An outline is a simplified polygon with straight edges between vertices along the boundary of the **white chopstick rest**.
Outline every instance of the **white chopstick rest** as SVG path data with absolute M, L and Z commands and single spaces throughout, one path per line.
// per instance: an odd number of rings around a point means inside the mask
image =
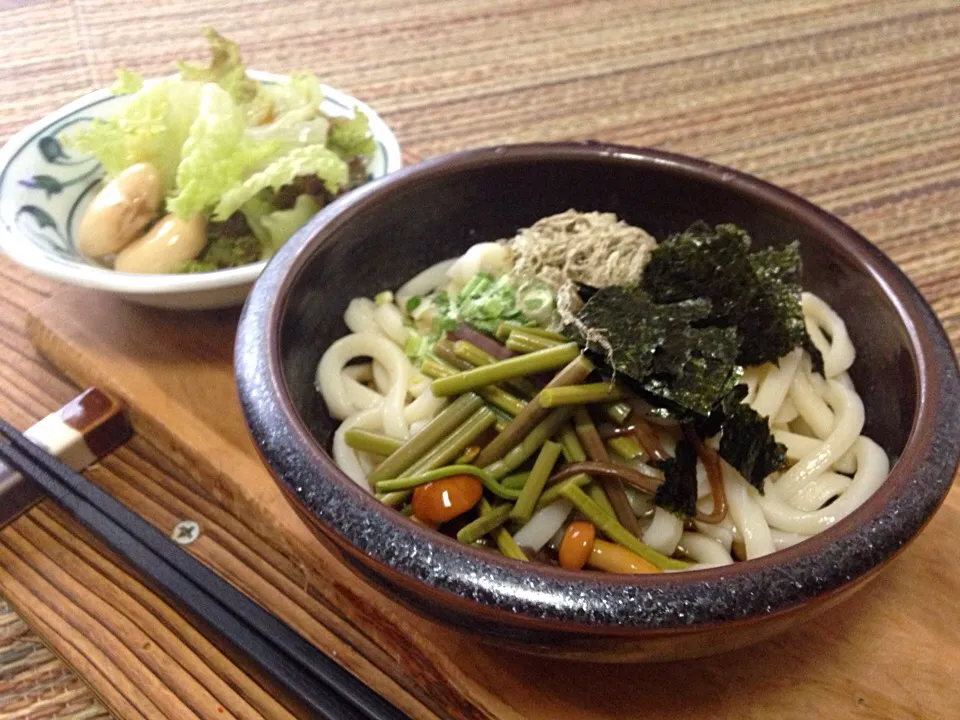
M 25 437 L 59 459 L 75 471 L 82 471 L 126 441 L 133 432 L 128 421 L 118 404 L 100 390 L 91 387 L 66 405 L 36 423 L 23 433 Z M 40 487 L 0 462 L 0 529 L 42 499 L 44 494 Z
M 65 423 L 58 411 L 40 420 L 22 434 L 58 458 L 75 471 L 79 471 L 93 464 L 97 458 L 86 443 L 83 434 Z

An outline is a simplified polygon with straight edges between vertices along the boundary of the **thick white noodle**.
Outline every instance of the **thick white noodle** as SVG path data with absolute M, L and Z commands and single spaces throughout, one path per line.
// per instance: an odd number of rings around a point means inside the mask
M 404 319 L 403 315 L 396 305 L 392 303 L 388 303 L 377 306 L 373 312 L 373 317 L 377 324 L 384 334 L 403 349 L 410 334 L 410 329 L 404 325 Z
M 652 522 L 642 535 L 642 541 L 649 546 L 668 556 L 673 554 L 683 532 L 683 520 L 663 508 L 657 507 L 654 514 Z
M 514 534 L 514 540 L 519 546 L 538 551 L 551 539 L 564 524 L 572 509 L 572 503 L 565 499 L 559 499 L 535 512 L 527 523 Z
M 781 406 L 777 414 L 773 419 L 773 425 L 786 425 L 788 424 L 798 417 L 798 413 L 796 407 L 791 399 L 787 397 Z
M 384 399 L 383 395 L 356 381 L 345 370 L 341 375 L 341 380 L 347 400 L 354 409 L 368 409 L 380 405 Z
M 842 384 L 848 389 L 852 391 L 856 391 L 854 383 L 848 372 L 844 372 L 837 375 L 834 379 Z
M 414 398 L 418 397 L 431 388 L 432 380 L 419 374 L 415 376 L 411 376 L 411 380 L 409 386 L 409 394 Z
M 865 502 L 881 486 L 889 471 L 889 460 L 884 450 L 872 440 L 860 435 L 855 444 L 858 468 L 849 489 L 824 509 L 809 512 L 793 508 L 781 499 L 770 481 L 767 482 L 765 494 L 758 499 L 769 524 L 782 531 L 811 535 L 826 529 L 848 515 Z
M 381 407 L 384 432 L 392 437 L 403 439 L 407 434 L 408 427 L 403 412 L 411 366 L 407 357 L 398 347 L 382 336 L 368 333 L 356 333 L 345 336 L 334 342 L 323 355 L 317 369 L 316 384 L 332 417 L 343 420 L 358 409 L 351 402 L 343 382 L 342 370 L 347 363 L 358 357 L 371 357 L 374 361 L 382 363 L 390 377 L 390 386 Z
M 697 496 L 698 500 L 708 496 L 712 496 L 708 475 L 705 467 L 698 457 L 695 468 L 697 485 Z
M 375 359 L 372 364 L 372 372 L 375 388 L 382 394 L 387 394 L 392 386 L 392 382 L 389 373 L 382 363 Z M 413 371 L 411 366 L 411 372 Z
M 811 511 L 821 508 L 830 500 L 840 495 L 848 489 L 852 482 L 851 477 L 831 472 L 825 472 L 808 482 L 802 489 L 785 500 L 792 506 L 802 510 Z
M 365 383 L 369 382 L 373 379 L 372 370 L 372 363 L 368 362 L 364 363 L 357 363 L 349 365 L 344 368 L 343 373 L 353 379 L 361 383 Z
M 361 297 L 352 299 L 345 310 L 343 318 L 345 323 L 352 333 L 366 333 L 379 334 L 380 330 L 373 314 L 376 307 L 375 303 L 371 299 Z
M 824 363 L 824 373 L 827 378 L 833 378 L 849 369 L 855 358 L 855 350 L 843 320 L 828 304 L 812 293 L 804 292 L 802 296 L 802 306 L 806 327 L 813 343 L 822 354 Z
M 367 482 L 367 473 L 361 463 L 355 450 L 346 444 L 344 437 L 346 432 L 353 428 L 368 430 L 379 430 L 381 426 L 381 413 L 378 407 L 356 413 L 343 420 L 335 432 L 332 445 L 332 453 L 334 460 L 340 469 L 358 485 L 369 492 L 370 488 Z
M 747 559 L 751 559 L 769 554 L 775 550 L 767 521 L 757 501 L 759 493 L 746 482 L 735 469 L 725 462 L 721 462 L 725 493 L 728 504 L 729 513 L 743 542 Z
M 635 515 L 639 517 L 644 517 L 654 509 L 654 507 L 651 496 L 636 489 L 625 485 L 624 489 L 629 503 Z
M 815 452 L 822 443 L 821 439 L 800 434 L 778 428 L 773 431 L 774 439 L 786 446 L 786 457 L 788 461 L 796 462 L 803 457 Z M 832 468 L 838 472 L 851 475 L 856 471 L 856 463 L 855 454 L 848 450 L 833 463 Z
M 816 396 L 822 401 L 828 393 L 828 381 L 818 373 L 812 372 L 812 366 L 807 355 L 804 359 L 806 377 Z M 855 456 L 851 448 L 834 464 L 841 472 L 852 474 L 856 470 Z M 856 393 L 856 389 L 848 373 L 844 372 L 831 379 L 838 381 L 851 392 Z M 818 436 L 824 439 L 828 432 Z
M 767 372 L 757 390 L 755 398 L 750 404 L 755 411 L 764 417 L 775 418 L 782 406 L 794 379 L 803 352 L 802 348 L 797 348 L 779 359 L 778 365 L 773 365 Z
M 811 382 L 810 376 L 805 369 L 796 373 L 790 388 L 789 395 L 799 415 L 820 439 L 827 437 L 833 429 L 835 422 L 834 414 Z
M 720 523 L 713 524 L 700 522 L 695 520 L 694 524 L 698 532 L 712 539 L 717 542 L 729 553 L 737 533 L 736 527 L 728 513 Z
M 451 265 L 446 274 L 456 286 L 463 287 L 473 276 L 482 271 L 498 276 L 508 269 L 510 252 L 504 244 L 493 242 L 483 242 L 472 246 Z
M 809 538 L 809 535 L 787 532 L 771 528 L 771 532 L 776 550 L 781 550 L 792 546 Z
M 452 258 L 437 263 L 420 272 L 399 288 L 395 293 L 396 302 L 401 307 L 406 307 L 406 303 L 411 297 L 427 295 L 446 282 L 448 270 L 458 258 Z
M 679 547 L 690 557 L 698 563 L 713 565 L 728 565 L 734 562 L 732 556 L 720 543 L 713 539 L 695 532 L 683 532 L 679 542 Z
M 447 403 L 447 398 L 435 396 L 429 388 L 406 406 L 404 410 L 404 417 L 408 423 L 412 423 L 431 420 Z M 413 434 L 413 429 L 411 426 L 411 434 Z
M 828 381 L 827 398 L 836 413 L 836 424 L 832 432 L 815 451 L 805 455 L 793 466 L 783 474 L 776 484 L 776 489 L 780 497 L 786 498 L 791 497 L 815 477 L 825 471 L 850 449 L 862 430 L 864 422 L 864 410 L 862 401 L 859 396 L 837 381 Z
M 748 392 L 742 402 L 750 405 L 755 398 L 758 388 L 770 367 L 770 364 L 750 367 L 745 368 L 739 383 L 746 385 Z

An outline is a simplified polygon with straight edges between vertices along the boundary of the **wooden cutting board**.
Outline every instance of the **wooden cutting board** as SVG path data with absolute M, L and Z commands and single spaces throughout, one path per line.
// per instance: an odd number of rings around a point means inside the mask
M 277 576 L 253 572 L 242 580 L 242 589 L 415 716 L 461 718 L 809 718 L 957 718 L 960 687 L 954 677 L 960 662 L 960 566 L 955 549 L 960 543 L 960 492 L 955 488 L 925 534 L 886 572 L 858 596 L 816 620 L 777 639 L 720 657 L 677 664 L 615 666 L 553 661 L 501 651 L 420 618 L 371 589 L 329 554 L 299 519 L 260 462 L 245 429 L 233 383 L 232 350 L 238 310 L 185 314 L 137 307 L 98 293 L 69 288 L 35 309 L 27 320 L 30 338 L 43 355 L 79 385 L 94 384 L 112 393 L 130 408 L 137 431 L 176 467 L 167 492 L 193 503 L 196 517 L 224 516 L 220 522 L 247 543 L 262 543 L 262 555 L 274 555 Z M 122 501 L 159 523 L 148 493 L 127 492 Z M 139 620 L 145 635 L 163 634 L 165 620 L 148 616 Z M 95 687 L 110 680 L 86 663 L 76 669 Z M 108 616 L 120 610 L 105 604 L 87 610 Z M 185 494 L 175 483 L 189 483 L 202 492 Z

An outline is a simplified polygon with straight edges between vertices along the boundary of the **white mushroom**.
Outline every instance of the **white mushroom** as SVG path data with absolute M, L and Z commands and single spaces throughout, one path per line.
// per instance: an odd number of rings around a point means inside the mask
M 176 272 L 182 264 L 197 257 L 206 245 L 206 220 L 200 215 L 196 215 L 186 221 L 171 213 L 159 221 L 151 230 L 118 253 L 115 262 L 115 270 L 122 272 L 143 273 L 169 273 Z
M 160 176 L 155 167 L 148 163 L 137 163 L 123 170 L 97 194 L 81 219 L 77 235 L 77 247 L 81 252 L 96 258 L 118 252 L 141 234 L 146 226 L 154 219 L 162 199 L 162 184 Z

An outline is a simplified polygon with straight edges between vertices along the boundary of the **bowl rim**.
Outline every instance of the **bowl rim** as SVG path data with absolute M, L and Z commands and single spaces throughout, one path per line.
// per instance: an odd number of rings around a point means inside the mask
M 816 597 L 825 597 L 875 572 L 922 529 L 947 495 L 960 453 L 960 436 L 948 420 L 960 420 L 960 381 L 953 349 L 933 311 L 903 272 L 881 251 L 842 221 L 789 191 L 739 171 L 703 160 L 654 149 L 590 142 L 492 146 L 429 159 L 367 185 L 324 209 L 277 254 L 254 288 L 241 316 L 235 349 L 236 375 L 244 416 L 264 460 L 292 500 L 318 521 L 315 525 L 343 551 L 362 564 L 374 563 L 377 571 L 404 592 L 442 598 L 445 605 L 513 626 L 548 627 L 585 633 L 699 631 L 716 624 L 750 620 L 790 611 Z M 381 197 L 422 181 L 494 164 L 551 162 L 561 160 L 623 163 L 664 168 L 696 181 L 723 184 L 792 216 L 836 244 L 879 285 L 903 323 L 910 341 L 917 396 L 916 412 L 903 451 L 882 486 L 855 512 L 803 543 L 757 559 L 722 567 L 644 576 L 606 576 L 538 566 L 533 574 L 528 564 L 487 554 L 417 525 L 358 488 L 336 466 L 296 412 L 281 371 L 279 334 L 289 289 L 298 281 L 308 258 L 332 239 L 338 229 Z M 415 553 L 401 554 L 381 541 L 383 533 L 415 544 Z
M 123 294 L 144 295 L 166 295 L 210 291 L 250 284 L 261 274 L 268 261 L 264 260 L 239 267 L 201 273 L 155 274 L 127 273 L 78 262 L 57 259 L 44 252 L 31 243 L 22 241 L 14 228 L 0 220 L 0 250 L 17 263 L 39 274 L 73 285 Z M 109 88 L 100 88 L 71 101 L 15 133 L 0 148 L 0 178 L 4 175 L 13 159 L 38 135 L 57 123 L 75 113 L 119 95 L 114 95 Z M 371 135 L 383 146 L 385 166 L 384 176 L 402 168 L 402 156 L 397 138 L 381 116 L 366 103 L 339 89 L 321 83 L 323 98 L 345 107 L 353 107 L 365 113 L 370 121 Z M 261 82 L 288 83 L 291 77 L 287 75 L 249 69 L 247 75 Z M 175 75 L 171 75 L 145 79 L 146 85 Z

